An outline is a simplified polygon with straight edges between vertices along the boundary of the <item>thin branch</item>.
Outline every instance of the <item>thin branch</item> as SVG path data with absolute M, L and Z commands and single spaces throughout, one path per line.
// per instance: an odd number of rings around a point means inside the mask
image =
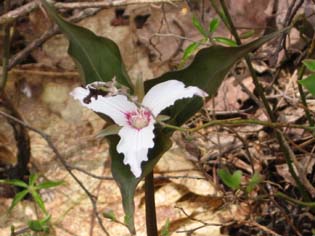
M 10 49 L 10 23 L 6 23 L 3 28 L 3 42 L 2 65 L 2 74 L 0 80 L 0 96 L 4 91 L 4 90 L 8 76 L 8 65 Z M 9 11 L 10 5 L 10 0 L 5 0 L 4 3 L 4 12 Z
M 60 32 L 58 27 L 55 23 L 55 25 L 49 29 L 44 33 L 37 39 L 36 39 L 29 44 L 22 50 L 11 58 L 9 63 L 8 65 L 8 69 L 10 69 L 19 63 L 27 56 L 31 53 L 31 51 L 39 47 L 40 46 L 47 40 L 51 37 Z M 80 12 L 76 15 L 70 18 L 69 21 L 74 22 L 74 23 L 79 21 L 87 17 L 91 16 L 95 14 L 102 9 L 98 8 L 95 8 L 97 9 L 90 9 L 84 10 Z
M 107 0 L 109 1 L 86 2 L 81 2 L 63 3 L 61 2 L 55 3 L 55 7 L 58 8 L 66 9 L 85 8 L 107 8 L 114 7 L 131 5 L 138 4 L 147 4 L 166 3 L 175 4 L 173 3 L 184 1 L 182 0 L 119 0 L 111 1 Z M 23 16 L 29 13 L 38 8 L 38 4 L 35 0 L 31 2 L 26 4 L 18 8 L 0 16 L 0 25 L 6 23 L 12 22 L 18 18 Z
M 4 112 L 0 111 L 0 115 L 1 115 L 17 123 L 34 132 L 40 135 L 46 142 L 55 154 L 56 158 L 58 159 L 78 185 L 79 185 L 91 201 L 93 209 L 93 213 L 94 213 L 98 220 L 98 222 L 104 233 L 108 236 L 110 236 L 110 235 L 103 224 L 101 217 L 98 212 L 97 208 L 96 197 L 91 193 L 89 191 L 83 184 L 76 176 L 73 172 L 72 170 L 67 164 L 52 141 L 49 135 L 38 129 L 33 127 L 18 119 Z
M 284 25 L 283 28 L 284 28 L 290 25 L 295 15 L 304 2 L 304 0 L 299 0 L 299 2 L 295 1 L 292 1 L 292 2 L 288 8 L 284 21 Z M 287 35 L 288 37 L 288 32 L 283 32 L 280 37 L 278 46 L 277 47 L 272 58 L 271 64 L 274 65 L 276 64 L 279 56 L 279 52 L 283 49 L 285 48 L 286 40 Z

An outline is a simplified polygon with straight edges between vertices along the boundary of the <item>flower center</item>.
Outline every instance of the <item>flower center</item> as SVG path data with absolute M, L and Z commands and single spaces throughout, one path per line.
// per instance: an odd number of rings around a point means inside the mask
M 143 128 L 148 126 L 151 119 L 151 112 L 146 109 L 142 108 L 141 108 L 136 111 L 126 113 L 126 117 L 130 126 L 139 130 Z

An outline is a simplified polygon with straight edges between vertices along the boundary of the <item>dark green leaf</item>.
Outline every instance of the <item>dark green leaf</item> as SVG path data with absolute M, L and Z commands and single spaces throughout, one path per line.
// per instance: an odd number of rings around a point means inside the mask
M 262 176 L 257 172 L 255 172 L 253 176 L 251 178 L 246 188 L 246 192 L 249 193 L 253 191 L 256 186 L 260 183 L 261 183 L 262 179 Z
M 206 30 L 204 28 L 199 20 L 194 16 L 193 16 L 192 20 L 193 24 L 198 31 L 206 38 L 208 37 Z
M 303 63 L 306 67 L 306 68 L 312 72 L 315 72 L 315 60 L 313 59 L 306 59 L 302 61 L 304 62 Z
M 5 184 L 12 185 L 24 188 L 28 188 L 28 185 L 24 182 L 20 180 L 16 179 L 12 180 L 0 180 L 0 183 Z
M 82 27 L 72 24 L 66 21 L 61 17 L 58 14 L 54 8 L 44 0 L 42 0 L 43 5 L 52 19 L 57 23 L 60 29 L 68 39 L 70 43 L 68 51 L 73 58 L 79 68 L 85 83 L 90 83 L 96 81 L 111 81 L 115 76 L 118 82 L 130 88 L 133 88 L 131 82 L 123 64 L 119 50 L 116 44 L 111 40 L 107 38 L 97 36 L 91 31 Z
M 236 42 L 233 40 L 223 37 L 213 37 L 212 39 L 213 41 L 227 45 L 227 46 L 236 47 L 238 46 Z
M 241 181 L 242 175 L 242 171 L 238 170 L 233 173 L 233 175 L 232 176 L 228 170 L 220 169 L 218 171 L 218 175 L 225 185 L 229 187 L 234 190 L 236 190 L 240 188 Z
M 110 125 L 104 129 L 99 132 L 96 137 L 98 138 L 102 138 L 106 137 L 110 135 L 117 135 L 119 131 L 121 128 L 121 127 L 115 124 L 111 125 Z
M 9 209 L 9 213 L 24 197 L 28 194 L 28 190 L 24 190 L 16 194 L 13 200 L 12 201 L 11 205 Z
M 315 96 L 315 75 L 313 74 L 311 75 L 306 78 L 302 80 L 297 81 L 302 85 L 314 96 Z
M 54 187 L 64 184 L 64 181 L 46 181 L 42 183 L 41 183 L 36 186 L 36 189 L 45 189 Z
M 44 202 L 41 197 L 38 193 L 39 192 L 34 191 L 32 191 L 30 192 L 34 200 L 43 212 L 43 213 L 47 214 L 47 213 Z
M 214 18 L 210 21 L 209 28 L 209 33 L 214 33 L 217 29 L 220 23 L 220 20 L 218 18 Z

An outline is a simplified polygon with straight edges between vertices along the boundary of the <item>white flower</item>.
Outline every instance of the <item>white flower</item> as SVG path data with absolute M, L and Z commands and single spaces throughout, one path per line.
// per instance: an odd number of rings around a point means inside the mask
M 124 164 L 130 166 L 132 172 L 136 177 L 140 177 L 142 172 L 141 167 L 141 162 L 148 160 L 148 152 L 149 148 L 153 148 L 154 130 L 155 119 L 162 110 L 174 104 L 176 100 L 193 97 L 195 95 L 203 97 L 207 96 L 207 93 L 200 89 L 193 86 L 185 87 L 184 83 L 176 80 L 170 80 L 156 85 L 150 89 L 143 99 L 141 106 L 137 105 L 129 100 L 126 95 L 118 94 L 111 96 L 106 96 L 100 91 L 95 91 L 91 85 L 87 85 L 86 88 L 78 87 L 74 89 L 71 93 L 72 96 L 80 101 L 82 105 L 96 112 L 102 113 L 108 116 L 117 124 L 122 127 L 119 131 L 120 140 L 117 146 L 118 153 L 124 154 Z

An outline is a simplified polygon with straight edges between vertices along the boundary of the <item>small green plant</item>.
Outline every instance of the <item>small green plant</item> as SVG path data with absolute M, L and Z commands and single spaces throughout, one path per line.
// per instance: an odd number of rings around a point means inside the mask
M 49 222 L 51 217 L 48 213 L 45 206 L 44 202 L 39 193 L 40 189 L 46 189 L 54 187 L 61 185 L 64 181 L 46 181 L 38 184 L 38 174 L 31 174 L 29 178 L 28 184 L 22 181 L 17 179 L 11 180 L 0 180 L 0 183 L 12 185 L 23 189 L 25 189 L 16 194 L 8 210 L 9 214 L 15 206 L 20 202 L 29 194 L 30 194 L 35 202 L 44 214 L 44 218 L 37 220 L 31 220 L 27 223 L 29 228 L 30 229 L 35 232 L 49 232 Z M 14 232 L 14 226 L 13 229 Z
M 218 171 L 218 175 L 224 184 L 230 188 L 234 190 L 238 190 L 241 189 L 241 180 L 243 175 L 242 171 L 238 170 L 233 172 L 233 174 L 232 174 L 227 170 L 223 169 L 219 169 Z M 257 172 L 256 171 L 250 179 L 245 189 L 246 193 L 248 193 L 252 192 L 259 183 L 261 183 L 262 179 L 261 175 Z
M 303 62 L 304 66 L 311 72 L 313 73 L 311 74 L 304 79 L 302 80 L 297 81 L 303 86 L 314 96 L 315 96 L 315 60 L 313 59 L 304 59 Z
M 240 189 L 241 179 L 243 174 L 242 171 L 238 170 L 236 171 L 232 174 L 227 170 L 223 169 L 219 169 L 218 171 L 218 175 L 225 185 L 234 190 Z
M 170 223 L 169 219 L 167 219 L 163 227 L 162 227 L 160 235 L 163 236 L 170 236 Z
M 235 41 L 225 37 L 213 37 L 213 35 L 217 30 L 220 24 L 220 20 L 217 18 L 213 18 L 210 22 L 207 30 L 198 19 L 194 16 L 193 15 L 192 22 L 194 26 L 199 32 L 203 37 L 202 39 L 196 42 L 193 42 L 189 45 L 187 47 L 184 51 L 182 61 L 181 59 L 180 67 L 182 67 L 186 62 L 201 45 L 204 44 L 211 42 L 214 43 L 220 43 L 229 46 L 234 47 L 238 45 Z

